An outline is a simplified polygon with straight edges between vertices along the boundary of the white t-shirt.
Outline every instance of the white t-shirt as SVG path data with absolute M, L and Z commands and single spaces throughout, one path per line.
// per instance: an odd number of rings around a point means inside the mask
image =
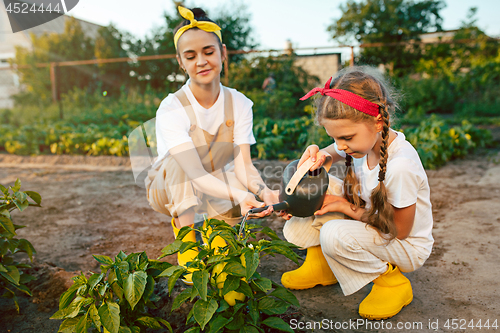
M 432 208 L 430 200 L 430 188 L 428 182 L 427 176 L 417 153 L 413 146 L 406 140 L 404 134 L 400 132 L 396 132 L 397 136 L 391 143 L 388 148 L 388 156 L 387 169 L 384 183 L 387 189 L 389 203 L 395 207 L 400 208 L 404 208 L 416 203 L 416 211 L 413 227 L 407 239 L 411 244 L 426 249 L 430 254 L 434 240 L 432 234 L 433 221 L 432 212 Z M 353 158 L 353 165 L 355 169 L 355 173 L 361 185 L 361 197 L 367 203 L 367 208 L 371 206 L 371 202 L 370 198 L 372 191 L 378 184 L 379 164 L 370 170 L 367 163 L 367 156 L 359 159 Z M 338 149 L 335 142 L 334 147 L 340 156 L 344 157 L 347 155 Z
M 168 155 L 168 151 L 173 148 L 187 142 L 192 142 L 189 132 L 191 124 L 188 116 L 181 103 L 174 94 L 169 94 L 161 103 L 156 114 L 156 134 L 157 140 L 158 162 Z M 252 145 L 256 143 L 252 130 L 253 124 L 253 114 L 252 110 L 253 102 L 241 93 L 234 89 L 228 88 L 232 95 L 233 103 L 234 126 L 233 141 L 235 145 L 248 144 Z M 213 106 L 207 109 L 199 104 L 189 87 L 189 79 L 186 84 L 181 88 L 186 94 L 187 98 L 193 108 L 197 121 L 197 125 L 204 130 L 213 135 L 217 132 L 217 130 L 224 120 L 224 90 L 221 83 L 219 96 Z

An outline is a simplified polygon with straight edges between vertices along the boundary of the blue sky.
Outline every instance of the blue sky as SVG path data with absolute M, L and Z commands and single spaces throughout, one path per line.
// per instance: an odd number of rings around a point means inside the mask
M 262 49 L 283 49 L 286 39 L 290 39 L 295 47 L 311 47 L 330 46 L 335 44 L 326 31 L 326 27 L 342 15 L 338 5 L 346 1 L 306 0 L 253 0 L 249 1 L 233 0 L 214 0 L 196 1 L 188 0 L 187 6 L 196 5 L 205 8 L 210 12 L 237 3 L 246 5 L 252 16 L 251 23 L 254 29 L 256 38 Z M 80 0 L 79 4 L 69 13 L 79 18 L 100 24 L 106 25 L 112 22 L 122 29 L 130 32 L 137 36 L 143 36 L 149 32 L 153 26 L 162 24 L 162 13 L 166 11 L 170 13 L 174 11 L 173 0 L 150 0 L 142 1 L 120 0 Z M 500 0 L 447 0 L 447 7 L 440 12 L 444 19 L 444 29 L 454 29 L 459 27 L 461 20 L 465 20 L 468 9 L 473 6 L 478 6 L 478 25 L 490 35 L 500 37 L 500 21 L 497 16 L 500 11 Z

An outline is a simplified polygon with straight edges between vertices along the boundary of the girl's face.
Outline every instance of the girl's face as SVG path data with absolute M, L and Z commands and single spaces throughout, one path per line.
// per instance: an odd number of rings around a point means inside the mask
M 338 149 L 355 158 L 361 158 L 369 153 L 374 147 L 381 137 L 382 123 L 381 117 L 379 114 L 373 123 L 365 121 L 359 122 L 354 122 L 349 119 L 338 119 L 334 120 L 328 119 L 323 119 L 322 123 L 328 135 L 334 139 L 337 144 Z
M 181 67 L 185 69 L 190 78 L 192 83 L 199 85 L 216 84 L 220 83 L 220 75 L 222 68 L 222 64 L 226 56 L 226 48 L 224 44 L 221 51 L 218 38 L 215 34 L 197 29 L 191 29 L 182 34 L 178 42 L 178 52 L 177 59 Z

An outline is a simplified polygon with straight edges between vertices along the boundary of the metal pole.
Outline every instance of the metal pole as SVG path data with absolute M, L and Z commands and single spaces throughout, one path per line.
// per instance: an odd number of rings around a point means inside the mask
M 229 86 L 229 55 L 227 55 L 225 61 L 224 59 L 225 75 L 225 86 Z

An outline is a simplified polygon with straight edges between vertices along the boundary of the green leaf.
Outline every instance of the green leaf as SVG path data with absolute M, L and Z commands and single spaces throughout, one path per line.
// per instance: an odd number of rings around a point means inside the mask
M 185 289 L 173 300 L 171 311 L 172 311 L 180 307 L 186 300 L 190 298 L 193 287 L 190 287 Z
M 157 276 L 158 277 L 169 277 L 174 273 L 179 270 L 185 269 L 184 267 L 180 266 L 172 266 L 166 269 Z
M 107 265 L 112 265 L 113 263 L 112 259 L 110 257 L 102 255 L 93 255 L 93 256 L 99 263 Z
M 0 275 L 1 275 L 10 282 L 16 285 L 19 285 L 20 274 L 19 271 L 16 266 L 10 265 L 11 266 L 6 266 L 7 272 L 4 272 L 0 271 Z
M 268 227 L 264 227 L 263 229 L 259 231 L 259 232 L 263 233 L 268 236 L 273 240 L 281 240 L 272 229 Z
M 244 255 L 246 267 L 246 278 L 248 281 L 255 272 L 258 267 L 259 263 L 260 263 L 259 254 L 251 250 L 248 250 L 243 253 Z
M 259 279 L 255 279 L 253 282 L 258 288 L 264 292 L 267 292 L 272 289 L 272 281 L 266 278 L 261 278 Z
M 227 323 L 229 323 L 233 318 L 234 317 L 226 318 L 221 315 L 219 315 L 214 319 L 216 320 L 211 321 L 209 325 L 210 327 L 209 333 L 216 333 L 220 331 L 221 331 L 221 329 L 225 327 Z
M 232 276 L 233 275 L 228 275 L 223 285 L 222 294 L 225 295 L 229 292 L 235 290 L 239 288 L 241 279 L 240 277 Z
M 103 273 L 99 274 L 93 274 L 88 280 L 88 285 L 90 290 L 93 290 L 97 284 L 101 282 L 104 277 L 105 274 Z
M 207 300 L 207 286 L 209 278 L 209 274 L 208 271 L 204 270 L 198 270 L 193 272 L 192 277 L 193 284 L 196 289 L 197 289 L 199 294 L 201 298 L 205 301 Z
M 4 187 L 4 186 L 0 184 L 0 191 L 5 195 L 7 195 L 8 191 L 8 189 Z
M 118 259 L 122 261 L 126 259 L 127 257 L 127 255 L 122 251 L 121 250 L 115 258 L 115 261 L 118 261 Z
M 25 239 L 20 239 L 18 244 L 18 248 L 23 252 L 27 253 L 29 257 L 31 262 L 33 261 L 33 254 L 37 252 L 36 251 L 31 243 Z
M 59 303 L 59 309 L 62 309 L 68 307 L 71 303 L 76 294 L 77 290 L 77 289 L 81 286 L 75 283 L 65 292 L 60 296 Z
M 32 294 L 30 290 L 27 286 L 23 285 L 14 285 L 15 288 L 28 295 L 28 296 L 32 296 Z
M 42 199 L 39 193 L 32 191 L 27 191 L 23 192 L 25 193 L 36 203 L 40 205 L 42 200 Z
M 135 321 L 135 322 L 147 327 L 154 329 L 161 329 L 162 327 L 158 321 L 155 318 L 147 316 L 142 316 L 144 317 L 137 318 Z
M 188 226 L 183 226 L 179 231 L 176 237 L 176 241 L 178 239 L 182 241 L 185 236 L 191 232 L 194 229 Z
M 275 305 L 276 301 L 272 298 L 267 296 L 263 298 L 258 302 L 258 309 L 263 310 L 272 309 Z
M 223 312 L 229 308 L 230 307 L 228 303 L 224 300 L 221 300 L 220 303 L 220 305 L 216 312 Z
M 158 259 L 160 259 L 166 256 L 168 256 L 178 252 L 183 243 L 183 241 L 179 239 L 176 239 L 174 242 L 168 245 L 164 248 L 161 250 L 162 254 Z
M 119 331 L 119 333 L 132 333 L 131 329 L 127 327 L 123 326 L 120 326 Z
M 120 321 L 120 310 L 119 305 L 113 302 L 107 301 L 99 308 L 98 312 L 102 325 L 111 333 L 118 333 Z
M 111 284 L 111 288 L 115 294 L 119 297 L 120 301 L 122 301 L 124 297 L 124 292 L 123 290 L 117 282 L 115 282 Z M 101 296 L 105 295 L 104 294 L 100 292 Z M 105 284 L 104 287 L 106 286 Z
M 283 331 L 287 332 L 294 333 L 294 332 L 287 323 L 280 318 L 276 317 L 270 317 L 265 319 L 262 323 L 263 324 L 269 327 L 277 329 Z
M 14 196 L 18 199 L 19 202 L 24 204 L 24 203 L 27 199 L 27 195 L 25 193 L 21 192 L 16 192 L 15 194 L 14 192 Z
M 213 315 L 216 311 L 218 307 L 218 303 L 214 300 L 206 301 L 199 299 L 193 306 L 194 313 L 194 317 L 197 323 L 201 326 L 201 330 L 204 330 L 205 325 L 209 322 Z
M 258 324 L 260 318 L 260 314 L 258 309 L 258 305 L 256 301 L 252 299 L 248 302 L 249 311 L 249 315 L 252 320 L 252 323 L 256 325 Z
M 295 295 L 285 288 L 280 286 L 270 293 L 269 296 L 273 296 L 296 306 L 299 307 L 300 305 Z
M 134 333 L 140 333 L 141 331 L 139 327 L 137 326 L 132 326 L 131 328 L 131 332 Z
M 117 270 L 121 273 L 121 277 L 120 278 L 118 272 L 114 272 L 117 273 L 117 277 L 119 277 L 119 279 L 126 278 L 123 276 L 125 276 L 129 273 L 130 269 L 130 266 L 128 262 L 126 261 L 122 261 L 117 264 Z
M 269 247 L 269 248 L 276 252 L 285 256 L 289 259 L 293 261 L 298 264 L 298 256 L 291 249 L 286 246 L 280 245 L 273 245 Z
M 21 201 L 16 198 L 12 200 L 19 210 L 20 211 L 22 212 L 23 211 L 28 207 L 29 207 L 29 202 L 25 200 L 26 201 Z
M 233 261 L 227 263 L 223 270 L 223 272 L 225 272 L 231 275 L 233 275 L 241 277 L 245 277 L 246 275 L 246 269 L 240 263 Z
M 246 296 L 249 297 L 253 297 L 253 293 L 251 288 L 250 287 L 247 282 L 241 281 L 238 289 L 236 289 L 237 292 L 241 292 L 242 293 Z
M 70 318 L 63 321 L 59 328 L 58 332 L 65 333 L 72 333 L 76 332 L 76 326 L 78 323 L 80 319 L 79 317 L 75 318 Z
M 198 242 L 185 241 L 181 246 L 179 250 L 179 253 L 185 253 L 185 252 L 198 246 Z
M 0 266 L 0 272 L 8 272 L 8 271 L 1 263 Z
M 10 187 L 14 193 L 19 191 L 21 187 L 21 180 L 18 178 L 15 183 L 14 187 Z
M 77 317 L 82 307 L 90 304 L 94 301 L 92 300 L 94 299 L 77 296 L 71 303 L 68 307 L 58 310 L 55 314 L 50 317 L 50 319 L 60 319 L 73 318 Z
M 170 295 L 178 279 L 183 273 L 187 271 L 184 267 L 180 266 L 178 266 L 182 269 L 177 270 L 169 277 L 168 282 L 168 287 L 169 293 Z
M 200 328 L 198 327 L 191 327 L 191 328 L 184 332 L 185 333 L 198 333 L 200 332 Z
M 236 315 L 230 323 L 226 324 L 226 329 L 229 330 L 233 331 L 238 330 L 245 326 L 245 322 L 243 316 L 240 315 Z
M 76 326 L 76 333 L 87 333 L 88 323 L 88 310 L 86 314 L 81 317 Z
M 0 215 L 0 226 L 4 228 L 10 235 L 15 236 L 16 234 L 14 225 L 12 221 L 8 218 L 3 215 Z
M 101 326 L 102 326 L 99 314 L 95 304 L 91 304 L 90 308 L 89 309 L 89 314 L 92 321 L 99 332 L 101 331 Z
M 129 303 L 132 309 L 133 310 L 138 302 L 139 302 L 144 292 L 147 280 L 147 274 L 142 271 L 136 271 L 128 276 L 124 284 L 125 297 Z
M 147 281 L 143 296 L 144 301 L 145 300 L 149 300 L 150 298 L 153 294 L 154 290 L 155 282 L 153 277 L 149 275 L 147 275 Z
M 209 257 L 207 261 L 207 264 L 217 263 L 221 261 L 227 257 L 223 255 L 215 255 L 210 257 Z
M 259 333 L 259 330 L 255 328 L 256 327 L 249 325 L 247 325 L 240 329 L 239 333 Z
M 156 317 L 155 319 L 159 322 L 166 326 L 169 330 L 172 333 L 173 333 L 172 328 L 170 324 L 170 323 L 165 320 L 161 318 Z

